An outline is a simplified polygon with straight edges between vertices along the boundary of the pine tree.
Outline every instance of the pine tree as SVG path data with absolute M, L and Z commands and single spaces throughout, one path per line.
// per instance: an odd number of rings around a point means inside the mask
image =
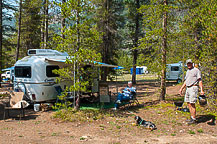
M 41 20 L 40 9 L 42 8 L 41 1 L 42 0 L 23 0 L 22 17 L 22 19 L 21 24 L 22 22 L 21 29 L 22 33 L 21 38 L 21 45 L 22 49 L 20 50 L 22 53 L 21 57 L 26 55 L 28 49 L 35 49 L 40 48 L 41 36 L 41 30 L 40 28 L 41 24 Z
M 5 1 L 1 0 L 1 8 L 0 12 L 1 17 L 0 32 L 0 41 L 1 45 L 0 52 L 0 75 L 1 73 L 1 69 L 11 66 L 13 63 L 13 61 L 11 61 L 11 56 L 9 56 L 11 48 L 11 46 L 15 46 L 11 43 L 10 38 L 16 29 L 13 26 L 13 19 L 12 14 L 8 13 L 8 11 L 14 11 L 16 10 L 15 6 L 12 5 L 7 2 L 9 1 Z M 1 83 L 1 79 L 0 81 Z
M 101 36 L 97 30 L 97 26 L 94 24 L 95 20 L 93 19 L 94 7 L 93 3 L 89 0 L 69 0 L 64 3 L 60 3 L 61 10 L 65 13 L 64 17 L 66 20 L 66 25 L 64 29 L 64 33 L 65 37 L 63 39 L 62 35 L 56 35 L 52 40 L 50 44 L 51 47 L 56 49 L 60 51 L 66 52 L 70 55 L 66 63 L 70 65 L 66 68 L 61 69 L 56 72 L 60 75 L 59 81 L 64 80 L 69 80 L 74 82 L 73 86 L 67 88 L 67 90 L 76 92 L 77 96 L 77 100 L 74 104 L 75 109 L 79 109 L 80 105 L 80 96 L 81 92 L 87 91 L 87 87 L 89 84 L 90 79 L 85 80 L 83 76 L 88 75 L 91 79 L 91 74 L 96 74 L 96 72 L 93 72 L 92 69 L 87 69 L 83 67 L 86 65 L 94 65 L 94 61 L 100 60 L 100 54 L 97 54 L 97 50 L 100 44 L 100 38 Z
M 62 38 L 64 39 L 65 38 L 64 31 L 66 30 L 64 30 L 66 25 L 66 21 L 65 17 L 64 19 L 65 15 L 64 11 L 61 11 L 61 30 Z M 67 0 L 62 0 L 62 4 L 64 5 L 66 1 Z
M 19 13 L 18 24 L 17 39 L 16 55 L 15 61 L 18 61 L 20 49 L 20 45 L 21 31 L 21 24 L 22 18 L 21 20 L 22 14 L 22 0 L 20 0 L 19 5 Z
M 176 9 L 177 9 L 177 5 L 175 1 L 163 0 L 151 0 L 149 5 L 144 5 L 140 8 L 141 12 L 144 16 L 144 25 L 146 26 L 144 29 L 145 34 L 144 38 L 141 39 L 141 43 L 140 48 L 143 49 L 147 49 L 145 50 L 151 49 L 152 52 L 151 55 L 147 56 L 147 59 L 150 63 L 149 67 L 154 73 L 154 71 L 161 75 L 161 85 L 160 100 L 165 100 L 166 88 L 166 73 L 167 53 L 172 46 L 173 41 L 170 41 L 173 39 L 167 39 L 173 37 L 176 32 L 175 26 L 177 26 L 177 24 L 173 24 L 177 21 L 174 18 L 173 14 Z
M 126 24 L 124 28 L 125 28 L 126 33 L 125 40 L 126 38 L 125 44 L 130 51 L 133 58 L 133 62 L 132 64 L 133 68 L 132 81 L 135 85 L 136 81 L 136 73 L 137 59 L 140 52 L 138 48 L 139 44 L 139 39 L 141 39 L 142 38 L 144 34 L 142 28 L 142 16 L 138 11 L 141 5 L 145 5 L 147 4 L 149 0 L 142 0 L 144 1 L 138 0 L 127 0 L 125 1 L 126 17 Z
M 120 44 L 122 40 L 121 35 L 119 31 L 123 25 L 123 16 L 124 4 L 122 0 L 95 0 L 94 3 L 96 6 L 96 16 L 95 14 L 97 24 L 98 26 L 98 30 L 103 33 L 102 39 L 103 41 L 102 45 L 101 45 L 99 50 L 102 56 L 102 62 L 112 64 L 116 64 L 117 50 L 121 47 Z M 101 80 L 106 81 L 109 74 L 109 69 L 107 68 L 102 68 Z
M 3 61 L 1 60 L 3 59 L 2 56 L 2 39 L 3 41 L 2 34 L 3 33 L 2 26 L 2 19 L 3 21 L 2 16 L 2 0 L 0 0 L 0 88 L 1 86 L 1 81 L 2 83 L 1 75 L 3 66 L 2 68 L 3 63 L 2 65 Z

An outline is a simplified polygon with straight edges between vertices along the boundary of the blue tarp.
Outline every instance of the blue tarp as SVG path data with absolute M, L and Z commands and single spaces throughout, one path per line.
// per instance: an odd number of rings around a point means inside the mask
M 118 70 L 121 69 L 124 69 L 124 67 L 119 66 L 112 69 Z

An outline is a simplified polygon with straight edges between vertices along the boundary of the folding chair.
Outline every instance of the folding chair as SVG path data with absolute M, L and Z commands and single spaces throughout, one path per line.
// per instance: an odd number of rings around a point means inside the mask
M 133 95 L 131 99 L 126 100 L 122 100 L 121 104 L 119 105 L 122 106 L 126 107 L 124 106 L 128 107 L 132 106 L 135 102 L 136 106 L 140 106 L 138 105 L 140 104 L 136 96 L 138 95 L 135 93 L 133 93 Z M 114 93 L 112 94 L 116 94 L 118 93 Z
M 23 118 L 25 115 L 24 109 L 25 103 L 23 100 L 24 93 L 22 92 L 12 92 L 11 94 L 10 92 L 9 102 L 7 103 L 6 104 L 4 108 L 4 114 L 3 118 L 5 121 L 6 113 L 7 110 L 8 114 L 8 118 L 10 117 L 10 113 L 9 115 L 10 110 L 19 110 L 20 112 L 20 116 L 19 114 L 20 120 L 22 116 Z
M 137 98 L 137 94 L 135 93 L 133 93 L 133 95 L 132 99 L 129 100 L 129 104 L 130 106 L 135 103 L 136 103 L 137 106 L 139 106 L 139 102 Z

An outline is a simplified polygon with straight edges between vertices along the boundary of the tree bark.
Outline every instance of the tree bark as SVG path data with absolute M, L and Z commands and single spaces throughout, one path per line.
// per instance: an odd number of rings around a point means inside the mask
M 104 63 L 108 63 L 109 56 L 109 52 L 110 42 L 109 44 L 110 36 L 111 36 L 110 33 L 109 29 L 110 25 L 109 23 L 110 17 L 110 12 L 109 14 L 110 9 L 110 5 L 109 0 L 105 0 L 104 7 L 105 7 L 106 15 L 105 13 L 104 27 L 105 33 L 103 37 L 103 45 L 102 58 L 102 62 Z M 101 77 L 102 81 L 107 81 L 108 69 L 107 67 L 103 67 L 102 69 L 102 73 Z
M 19 9 L 19 14 L 18 25 L 18 29 L 17 42 L 16 55 L 16 59 L 14 60 L 18 61 L 19 57 L 20 45 L 21 31 L 21 27 L 22 13 L 22 0 L 20 0 Z
M 1 79 L 1 74 L 3 66 L 2 49 L 2 38 L 3 40 L 2 35 L 3 31 L 2 24 L 2 0 L 0 0 L 0 86 L 1 88 L 2 77 Z
M 77 52 L 80 48 L 80 25 L 79 27 L 80 23 L 80 10 L 79 12 L 80 4 L 80 0 L 77 0 L 77 15 L 76 13 L 77 17 L 76 21 L 77 27 L 77 50 L 76 50 Z M 80 93 L 78 90 L 77 95 L 76 105 L 74 107 L 77 111 L 80 107 Z M 79 64 L 75 64 L 77 65 L 76 69 L 78 70 L 77 73 L 79 73 L 79 68 L 80 68 Z M 77 79 L 77 80 L 79 84 L 80 78 Z
M 160 101 L 165 100 L 166 90 L 166 60 L 167 44 L 167 12 L 165 9 L 163 16 L 163 35 L 162 48 L 161 53 L 162 51 L 162 65 L 161 80 L 161 86 Z M 168 5 L 167 0 L 164 0 L 164 6 L 167 6 Z
M 63 39 L 65 39 L 64 31 L 65 25 L 65 16 L 62 11 L 61 22 L 61 34 Z M 66 1 L 67 0 L 62 0 L 62 4 L 64 4 Z
M 136 67 L 137 59 L 138 51 L 139 50 L 135 49 L 133 51 L 133 67 L 132 82 L 134 84 L 136 84 Z M 136 22 L 135 20 L 136 26 L 135 33 L 134 44 L 134 48 L 137 48 L 138 46 L 139 32 L 139 12 L 137 12 L 136 15 Z M 136 8 L 139 9 L 140 7 L 140 1 L 138 0 L 136 0 Z
M 44 29 L 45 27 L 44 40 L 44 47 L 46 50 L 48 39 L 48 10 L 49 0 L 45 0 L 44 11 L 45 16 L 45 20 L 44 25 L 45 23 Z

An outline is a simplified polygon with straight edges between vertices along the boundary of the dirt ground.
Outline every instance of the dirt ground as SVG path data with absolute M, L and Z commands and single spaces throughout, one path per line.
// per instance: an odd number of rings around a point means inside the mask
M 8 143 L 13 144 L 19 143 L 28 144 L 65 144 L 74 143 L 117 144 L 133 143 L 131 144 L 153 143 L 178 144 L 188 143 L 197 144 L 217 144 L 217 128 L 215 124 L 215 117 L 217 116 L 210 113 L 206 113 L 206 108 L 203 108 L 201 113 L 199 112 L 197 117 L 198 119 L 198 124 L 188 126 L 185 121 L 188 116 L 189 118 L 189 113 L 180 112 L 175 110 L 175 107 L 169 99 L 165 102 L 159 102 L 158 97 L 159 87 L 155 85 L 155 83 L 151 81 L 141 81 L 136 85 L 137 89 L 137 97 L 140 103 L 140 106 L 125 107 L 113 112 L 117 116 L 108 116 L 103 119 L 96 120 L 92 122 L 65 122 L 60 119 L 56 119 L 52 118 L 54 111 L 41 112 L 35 112 L 31 109 L 26 109 L 26 117 L 22 118 L 21 120 L 12 118 L 3 120 L 3 105 L 6 99 L 1 97 L 0 102 L 0 143 L 4 144 Z M 136 126 L 134 118 L 135 114 L 146 120 L 151 121 L 156 124 L 158 130 L 151 131 L 140 126 Z M 181 86 L 174 83 L 168 83 L 166 98 L 171 98 L 178 97 L 178 91 Z M 124 86 L 123 83 L 118 83 L 120 89 Z M 0 91 L 5 91 L 2 88 Z M 16 112 L 11 113 L 15 114 Z

